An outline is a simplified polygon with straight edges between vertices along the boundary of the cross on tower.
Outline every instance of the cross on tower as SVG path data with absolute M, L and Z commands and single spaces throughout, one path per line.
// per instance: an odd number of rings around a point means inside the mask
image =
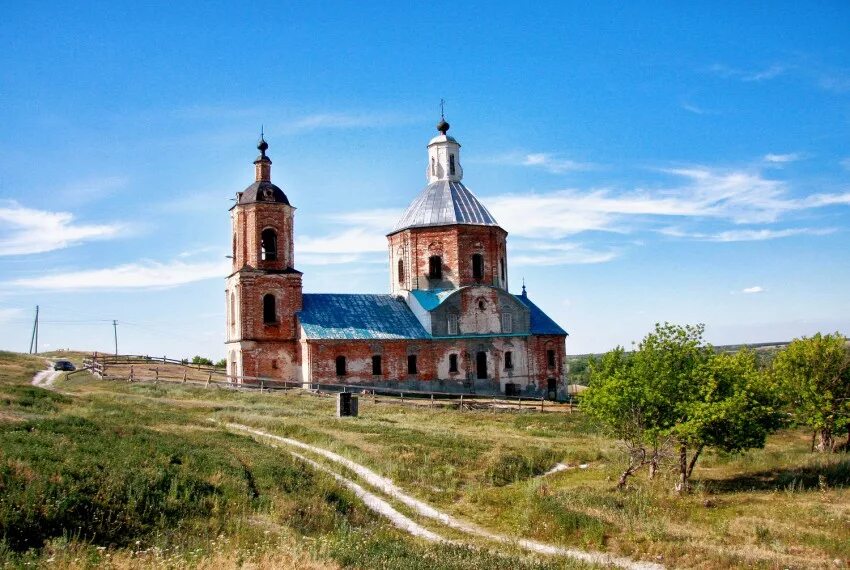
M 444 112 L 445 100 L 441 98 L 440 102 L 441 112 L 441 119 L 445 120 Z

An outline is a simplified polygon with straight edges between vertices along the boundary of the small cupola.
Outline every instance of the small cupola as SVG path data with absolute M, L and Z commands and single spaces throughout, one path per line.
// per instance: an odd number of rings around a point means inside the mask
M 431 139 L 428 144 L 428 163 L 426 167 L 426 178 L 429 184 L 440 180 L 459 181 L 463 178 L 463 172 L 460 162 L 460 145 L 454 137 L 447 135 L 450 125 L 441 114 L 441 119 L 436 128 L 440 134 Z
M 260 182 L 270 182 L 271 178 L 271 166 L 272 162 L 266 154 L 269 145 L 264 139 L 264 135 L 261 131 L 261 136 L 258 142 L 257 147 L 260 152 L 260 154 L 254 162 L 255 168 L 255 181 Z
M 265 154 L 269 147 L 268 143 L 264 140 L 264 135 L 261 131 L 261 136 L 257 144 L 257 148 L 260 152 L 260 154 L 253 163 L 255 167 L 255 182 L 242 192 L 237 194 L 237 201 L 236 205 L 240 205 L 257 202 L 272 202 L 290 205 L 289 201 L 283 190 L 271 182 L 271 168 L 272 160 Z

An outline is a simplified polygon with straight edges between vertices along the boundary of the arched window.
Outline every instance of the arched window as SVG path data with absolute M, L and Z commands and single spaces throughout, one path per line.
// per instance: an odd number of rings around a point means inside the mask
M 372 355 L 372 374 L 378 376 L 382 374 L 382 359 L 381 355 Z
M 397 265 L 398 282 L 403 284 L 404 280 L 404 263 L 402 259 L 399 259 Z
M 459 318 L 458 314 L 454 313 L 450 313 L 447 318 L 447 334 L 452 335 L 458 334 L 458 328 Z
M 436 176 L 436 163 L 434 158 L 432 156 L 431 161 L 431 172 L 432 176 Z
M 506 280 L 505 262 L 503 256 L 500 260 L 500 269 L 501 281 L 504 283 Z
M 429 257 L 429 279 L 442 279 L 442 261 L 441 256 L 434 255 Z
M 449 373 L 458 373 L 458 354 L 450 354 L 449 359 Z
M 276 309 L 276 300 L 274 294 L 266 294 L 263 298 L 263 317 L 264 323 L 268 324 L 277 322 Z
M 275 261 L 277 258 L 277 234 L 275 230 L 271 228 L 265 228 L 261 234 L 261 259 L 267 261 Z
M 455 157 L 452 153 L 449 156 L 449 165 L 450 175 L 455 175 L 456 171 L 455 164 Z
M 337 376 L 344 376 L 347 374 L 346 361 L 346 356 L 337 356 L 335 361 L 336 373 Z
M 408 355 L 407 360 L 407 371 L 409 375 L 415 375 L 418 373 L 417 364 L 417 355 Z
M 484 262 L 483 255 L 477 253 L 472 255 L 472 268 L 473 278 L 478 280 L 483 279 L 484 275 Z
M 508 312 L 502 313 L 502 333 L 512 333 L 512 314 Z

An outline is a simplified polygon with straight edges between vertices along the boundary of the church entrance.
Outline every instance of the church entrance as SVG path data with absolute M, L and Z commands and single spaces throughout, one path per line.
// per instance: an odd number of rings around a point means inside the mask
M 476 359 L 476 367 L 477 375 L 476 375 L 478 379 L 487 379 L 487 352 L 481 351 L 477 352 Z
M 557 400 L 557 386 L 555 378 L 547 378 L 547 398 L 551 400 Z

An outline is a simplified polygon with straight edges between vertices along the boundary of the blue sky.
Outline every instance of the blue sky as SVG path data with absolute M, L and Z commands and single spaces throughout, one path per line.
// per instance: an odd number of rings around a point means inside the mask
M 601 351 L 642 338 L 655 321 L 704 322 L 712 343 L 778 341 L 819 331 L 850 330 L 850 3 L 791 3 L 628 3 L 425 3 L 270 3 L 245 7 L 237 3 L 6 3 L 0 34 L 0 348 L 27 350 L 34 305 L 42 306 L 41 348 L 112 349 L 112 319 L 118 319 L 121 352 L 223 357 L 224 303 L 231 197 L 252 182 L 258 130 L 264 123 L 275 180 L 296 207 L 296 259 L 307 292 L 387 292 L 385 234 L 424 185 L 425 145 L 435 132 L 440 98 L 463 150 L 464 180 L 509 232 L 510 286 L 517 293 L 524 276 L 531 297 L 570 332 L 568 353 Z

